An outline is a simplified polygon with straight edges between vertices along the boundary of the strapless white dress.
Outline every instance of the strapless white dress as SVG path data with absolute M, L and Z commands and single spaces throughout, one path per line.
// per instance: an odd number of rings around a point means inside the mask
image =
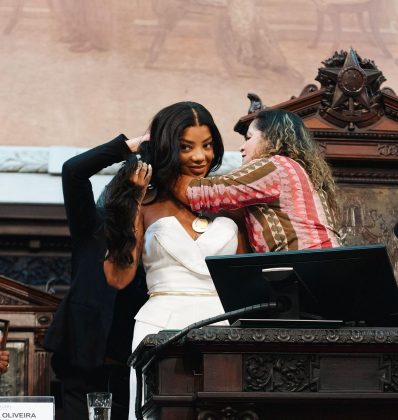
M 205 261 L 205 256 L 232 254 L 236 254 L 238 243 L 238 228 L 234 221 L 225 217 L 218 217 L 211 223 L 206 231 L 194 241 L 175 216 L 160 218 L 148 228 L 145 233 L 142 257 L 146 275 L 146 281 L 150 298 L 135 316 L 136 321 L 132 346 L 132 352 L 147 334 L 155 334 L 164 329 L 181 329 L 195 322 L 223 313 L 223 308 L 217 294 Z M 132 368 L 130 384 L 130 409 L 129 420 L 135 419 L 135 389 L 136 383 L 135 372 Z M 222 324 L 229 325 L 226 321 Z

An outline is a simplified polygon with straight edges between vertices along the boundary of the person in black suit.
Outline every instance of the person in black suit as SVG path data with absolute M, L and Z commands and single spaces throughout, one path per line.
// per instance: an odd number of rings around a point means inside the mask
M 106 167 L 126 159 L 131 155 L 136 139 L 128 140 L 124 135 L 120 135 L 113 140 L 87 151 L 66 161 L 63 166 L 62 175 L 64 202 L 72 240 L 72 282 L 68 293 L 61 303 L 47 332 L 44 345 L 47 350 L 53 352 L 52 365 L 57 377 L 63 384 L 63 396 L 62 403 L 64 420 L 87 420 L 86 392 L 109 391 L 113 393 L 112 420 L 124 420 L 128 418 L 129 383 L 129 368 L 126 363 L 131 350 L 135 314 L 147 299 L 147 294 L 144 271 L 141 267 L 128 287 L 119 291 L 111 287 L 107 284 L 103 270 L 103 263 L 106 250 L 105 241 L 101 232 L 105 209 L 95 204 L 90 177 Z

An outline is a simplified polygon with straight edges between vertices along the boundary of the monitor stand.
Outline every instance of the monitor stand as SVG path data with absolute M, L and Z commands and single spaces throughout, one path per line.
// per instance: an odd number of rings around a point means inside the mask
M 278 267 L 274 268 L 263 269 L 262 274 L 263 280 L 268 289 L 269 301 L 275 303 L 278 309 L 271 314 L 267 313 L 264 317 L 256 318 L 252 318 L 238 319 L 231 323 L 231 327 L 248 328 L 339 328 L 346 324 L 341 320 L 327 320 L 316 315 L 305 313 L 300 311 L 299 287 L 299 282 L 303 283 L 301 279 L 292 267 Z

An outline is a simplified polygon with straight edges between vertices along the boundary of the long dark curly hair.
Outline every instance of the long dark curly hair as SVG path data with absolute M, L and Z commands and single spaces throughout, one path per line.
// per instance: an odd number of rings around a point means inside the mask
M 150 133 L 151 143 L 153 142 L 151 163 L 153 167 L 153 174 L 151 183 L 155 184 L 160 191 L 165 192 L 169 191 L 176 181 L 181 172 L 180 169 L 180 139 L 185 129 L 189 127 L 201 125 L 206 125 L 209 129 L 211 133 L 213 142 L 214 158 L 210 167 L 210 171 L 218 169 L 221 166 L 224 149 L 222 139 L 218 129 L 211 115 L 207 109 L 198 103 L 192 102 L 179 102 L 163 109 L 155 115 L 150 126 Z
M 337 199 L 336 187 L 331 170 L 323 157 L 319 148 L 301 119 L 294 113 L 280 109 L 263 110 L 257 114 L 254 121 L 255 127 L 262 132 L 263 136 L 266 137 L 270 145 L 265 154 L 270 156 L 273 155 L 281 155 L 289 157 L 302 165 L 308 174 L 315 188 L 319 194 L 325 196 L 328 205 L 334 216 L 334 224 L 336 224 L 339 217 L 339 207 Z
M 141 160 L 152 165 L 153 170 L 151 182 L 151 187 L 156 189 L 160 197 L 168 193 L 175 184 L 180 174 L 180 140 L 186 128 L 194 126 L 206 125 L 211 132 L 213 144 L 214 158 L 210 166 L 210 171 L 218 169 L 221 164 L 224 151 L 222 139 L 218 129 L 209 111 L 200 104 L 193 102 L 179 102 L 160 110 L 154 117 L 150 126 L 150 141 L 143 142 L 138 151 Z M 104 204 L 105 210 L 104 233 L 108 251 L 107 258 L 121 268 L 126 268 L 134 262 L 131 253 L 137 243 L 134 227 L 134 222 L 138 212 L 141 190 L 128 179 L 136 168 L 138 162 L 137 155 L 133 154 L 126 161 L 106 188 Z
M 116 175 L 107 186 L 104 195 L 104 199 L 105 217 L 103 227 L 104 234 L 108 251 L 106 258 L 115 263 L 121 267 L 126 267 L 133 263 L 133 259 L 131 255 L 131 251 L 136 245 L 136 237 L 133 228 L 134 221 L 137 215 L 137 211 L 139 207 L 139 199 L 141 195 L 141 189 L 130 182 L 129 178 L 137 166 L 138 159 L 136 154 L 132 154 L 123 164 Z

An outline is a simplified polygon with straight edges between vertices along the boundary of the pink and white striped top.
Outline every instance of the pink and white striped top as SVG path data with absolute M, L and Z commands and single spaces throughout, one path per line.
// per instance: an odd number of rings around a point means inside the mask
M 189 186 L 187 194 L 190 205 L 193 211 L 204 211 L 216 213 L 222 210 L 231 210 L 245 208 L 245 221 L 250 243 L 255 252 L 281 251 L 318 248 L 327 248 L 340 246 L 338 235 L 333 226 L 333 217 L 327 204 L 325 195 L 316 191 L 309 177 L 303 167 L 295 161 L 285 156 L 276 155 L 271 157 L 256 159 L 234 171 L 225 175 L 192 180 Z

